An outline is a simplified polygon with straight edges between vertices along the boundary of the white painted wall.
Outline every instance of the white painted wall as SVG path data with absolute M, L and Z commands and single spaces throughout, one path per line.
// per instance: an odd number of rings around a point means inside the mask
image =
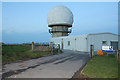
M 63 49 L 75 50 L 80 51 L 87 51 L 87 39 L 86 41 L 87 35 L 81 35 L 79 36 L 68 36 L 64 37 L 52 38 L 51 37 L 50 42 L 54 42 L 56 44 L 60 44 L 60 46 L 61 46 L 62 38 L 63 40 Z M 68 45 L 68 41 L 70 41 L 70 45 Z M 62 47 L 60 47 L 60 48 L 61 48 Z
M 64 43 L 64 49 L 67 49 L 81 51 L 86 51 L 87 49 L 87 39 L 86 41 L 87 36 L 85 35 L 81 35 L 79 36 L 71 36 L 67 38 L 65 38 L 63 39 Z M 70 45 L 68 45 L 68 41 L 70 41 Z
M 91 44 L 94 45 L 94 50 L 97 51 L 101 49 L 102 49 L 102 41 L 107 41 L 107 45 L 110 46 L 110 44 L 111 46 L 110 41 L 118 41 L 118 36 L 117 35 L 109 34 L 89 34 L 87 38 L 88 39 L 87 42 L 87 48 L 89 52 L 90 50 L 90 46 Z
M 103 34 L 104 33 L 100 34 L 102 33 L 98 34 L 100 33 L 96 34 L 90 34 L 86 35 L 72 36 L 60 37 L 52 38 L 51 37 L 50 42 L 54 42 L 56 44 L 60 44 L 60 49 L 61 47 L 62 49 L 61 44 L 63 38 L 63 49 L 75 50 L 80 51 L 90 51 L 90 46 L 91 44 L 94 45 L 94 50 L 97 51 L 101 49 L 102 49 L 102 41 L 107 41 L 107 45 L 111 45 L 110 42 L 111 41 L 118 41 L 118 36 L 113 34 L 108 34 L 110 33 L 106 34 L 107 33 Z M 70 46 L 68 45 L 68 41 L 70 41 Z

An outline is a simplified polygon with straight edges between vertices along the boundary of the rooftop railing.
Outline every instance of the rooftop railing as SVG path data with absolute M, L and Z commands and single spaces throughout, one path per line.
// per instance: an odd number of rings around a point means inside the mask
M 59 30 L 53 29 L 49 29 L 49 33 L 59 32 L 70 33 L 72 32 L 72 29 L 69 29 L 65 30 L 67 29 Z

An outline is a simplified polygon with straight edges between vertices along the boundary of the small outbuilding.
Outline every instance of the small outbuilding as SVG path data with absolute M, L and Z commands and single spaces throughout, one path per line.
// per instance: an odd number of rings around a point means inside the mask
M 118 49 L 119 46 L 120 49 L 120 45 L 118 46 L 118 36 L 117 34 L 109 33 L 97 33 L 95 34 L 80 35 L 78 36 L 72 36 L 58 37 L 52 38 L 51 37 L 50 42 L 55 44 L 59 44 L 61 49 L 66 49 L 71 50 L 82 51 L 89 52 L 90 50 L 90 46 L 93 45 L 94 47 L 94 51 L 97 51 L 102 49 L 102 46 L 113 46 L 114 51 L 116 47 Z

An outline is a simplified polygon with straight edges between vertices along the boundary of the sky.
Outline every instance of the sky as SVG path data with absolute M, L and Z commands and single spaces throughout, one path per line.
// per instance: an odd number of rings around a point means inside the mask
M 86 34 L 93 33 L 101 33 L 108 32 L 116 34 L 118 34 L 118 3 L 116 2 L 3 2 L 2 5 L 2 42 L 7 43 L 31 43 L 32 41 L 37 42 L 49 42 L 51 37 L 52 37 L 50 33 L 48 31 L 47 17 L 48 13 L 53 7 L 58 6 L 65 6 L 69 8 L 72 12 L 74 17 L 74 21 L 72 27 L 72 32 L 69 36 Z

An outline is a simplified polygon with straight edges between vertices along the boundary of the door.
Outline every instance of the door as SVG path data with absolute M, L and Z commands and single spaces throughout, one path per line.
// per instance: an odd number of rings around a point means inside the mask
M 111 41 L 111 46 L 113 46 L 113 50 L 115 50 L 117 48 L 118 51 L 118 42 L 116 41 Z

